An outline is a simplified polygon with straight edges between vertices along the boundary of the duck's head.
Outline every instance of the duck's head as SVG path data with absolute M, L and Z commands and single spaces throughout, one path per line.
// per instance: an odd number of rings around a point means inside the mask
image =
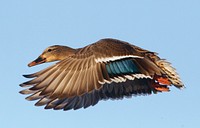
M 41 55 L 36 59 L 28 64 L 29 68 L 30 67 L 40 64 L 48 62 L 50 62 L 62 60 L 71 55 L 75 53 L 76 50 L 66 46 L 54 45 L 55 46 L 51 46 L 45 49 Z

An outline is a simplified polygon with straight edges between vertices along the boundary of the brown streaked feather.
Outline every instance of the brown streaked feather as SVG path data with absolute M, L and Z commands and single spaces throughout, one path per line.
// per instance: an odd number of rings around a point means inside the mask
M 63 90 L 64 90 L 67 83 L 68 83 L 69 77 L 70 79 L 73 74 L 73 72 L 66 71 L 65 70 L 66 74 L 63 79 L 60 83 L 59 86 L 58 85 L 52 96 L 53 98 L 53 96 L 57 97 L 61 97 L 62 95 Z
M 82 93 L 89 91 L 87 90 L 88 82 L 89 82 L 87 78 L 88 77 L 87 73 L 88 75 L 88 70 L 86 71 L 87 70 L 83 70 L 81 75 L 78 81 L 80 86 L 77 88 L 77 94 L 84 94 Z
M 36 105 L 34 106 L 42 106 L 48 104 L 51 100 L 52 102 L 52 99 L 45 97 L 42 98 L 34 104 Z
M 20 86 L 25 87 L 30 86 L 34 84 L 38 83 L 44 80 L 47 76 L 51 74 L 52 73 L 47 72 L 47 71 L 51 70 L 49 71 L 54 70 L 52 69 L 50 70 L 49 68 L 47 69 L 42 71 L 42 75 L 40 77 L 36 77 L 36 74 L 39 75 L 39 72 L 35 73 L 34 72 L 34 76 L 33 74 L 29 76 L 33 76 L 37 78 L 32 79 L 32 80 L 25 82 L 21 84 L 20 85 Z
M 22 75 L 26 78 L 33 78 L 38 76 L 42 74 L 51 69 L 53 69 L 51 68 L 55 65 L 53 65 L 47 68 L 32 74 L 24 75 Z
M 37 77 L 28 83 L 27 85 L 30 85 L 31 82 L 31 85 L 35 85 L 31 88 L 29 89 L 31 90 L 38 90 L 44 87 L 51 82 L 46 79 L 51 75 L 53 75 L 51 73 L 57 70 L 53 70 L 55 69 L 53 68 L 50 70 L 46 69 L 48 70 L 39 76 L 41 77 Z
M 39 90 L 34 90 L 26 89 L 19 92 L 19 93 L 27 95 L 28 94 L 32 94 L 38 91 Z
M 71 59 L 75 61 L 76 62 L 72 64 L 74 65 L 69 66 L 64 61 L 61 63 L 57 63 L 55 67 L 52 68 L 57 70 L 55 70 L 55 71 L 51 69 L 45 72 L 43 73 L 45 74 L 40 74 L 44 80 L 39 83 L 34 83 L 34 81 L 30 84 L 37 84 L 30 88 L 31 90 L 42 89 L 42 92 L 39 94 L 41 95 L 47 95 L 52 97 L 50 98 L 59 97 L 72 97 L 76 95 L 80 95 L 84 93 L 88 92 L 94 89 L 97 89 L 101 87 L 98 81 L 99 81 L 103 82 L 104 78 L 103 80 L 100 70 L 101 72 L 100 65 L 97 65 L 94 61 L 90 62 L 92 60 L 88 59 L 89 62 L 85 62 L 84 63 L 85 59 Z M 87 84 L 82 85 L 82 83 L 81 81 L 77 81 L 77 78 L 82 77 L 83 74 L 88 74 L 87 71 L 87 70 L 91 72 L 91 74 L 86 76 L 88 77 L 86 82 Z M 63 65 L 67 67 L 66 70 L 62 69 L 63 67 L 62 68 Z M 40 79 L 40 76 L 39 76 L 34 79 Z M 48 72 L 52 72 L 51 73 L 48 77 Z M 62 81 L 65 79 L 67 81 Z M 89 65 L 93 65 L 94 66 L 89 66 Z M 82 70 L 86 67 L 86 69 Z M 87 63 L 88 65 L 85 64 Z M 89 86 L 87 87 L 84 86 Z M 66 75 L 65 73 L 66 71 Z
M 98 90 L 101 86 L 99 82 L 101 80 L 98 78 L 101 78 L 101 76 L 98 76 L 98 73 L 96 69 L 97 69 L 97 65 L 96 65 L 93 70 L 94 77 L 93 75 L 94 79 L 93 78 L 94 82 L 94 86 L 95 88 L 94 89 Z M 93 90 L 91 87 L 89 90 L 89 92 Z
M 53 93 L 59 85 L 62 80 L 63 79 L 65 74 L 66 74 L 65 71 L 63 71 L 57 70 L 59 71 L 55 74 L 56 76 L 55 75 L 53 80 L 53 76 L 51 76 L 52 78 L 51 77 L 52 80 L 48 85 L 43 91 L 41 94 L 41 95 L 46 94 L 48 94 L 53 97 Z
M 43 86 L 44 84 L 44 89 L 42 91 L 40 95 L 50 95 L 52 91 L 55 87 L 57 85 L 53 84 L 50 83 L 54 83 L 56 78 L 57 78 L 58 74 L 60 74 L 60 71 L 58 70 L 54 70 L 56 71 L 52 73 L 49 77 L 45 79 L 43 83 L 44 83 Z
M 96 69 L 96 73 L 98 74 L 96 74 L 98 78 L 98 82 L 101 84 L 102 84 L 106 83 L 104 81 L 104 79 L 101 67 L 102 64 L 101 63 L 97 63 Z
M 106 69 L 106 65 L 104 64 L 99 65 L 101 66 L 101 71 L 105 82 L 107 83 L 111 83 L 112 81 L 109 76 Z
M 92 60 L 84 59 L 82 62 L 80 72 L 77 76 L 75 82 L 74 86 L 75 85 L 73 88 L 76 93 L 76 95 L 80 95 L 86 92 L 87 92 L 89 91 L 85 89 L 87 89 L 86 85 L 87 87 L 86 83 L 87 85 L 88 78 L 84 75 L 87 75 L 87 71 L 89 66 L 87 65 L 89 60 L 90 61 Z
M 33 94 L 25 98 L 30 101 L 37 100 L 41 98 L 42 98 L 44 97 L 40 95 L 41 91 L 38 91 Z
M 57 95 L 61 94 L 61 90 L 63 90 L 59 88 L 64 88 L 61 83 L 62 83 L 66 76 L 68 72 L 67 73 L 64 69 L 59 75 L 58 73 L 59 76 L 53 81 L 56 81 L 56 83 L 51 82 L 53 83 L 50 84 L 55 84 L 56 85 L 54 89 L 52 90 L 51 97 L 57 97 Z
M 39 83 L 36 83 L 36 85 L 29 89 L 32 90 L 40 90 L 46 88 L 52 81 L 52 79 L 48 79 L 56 76 L 56 74 L 52 74 L 49 72 L 47 77 L 44 78 L 46 79 L 42 79 L 44 80 Z M 38 76 L 37 78 L 39 78 Z M 56 70 L 55 69 L 55 71 L 56 71 Z

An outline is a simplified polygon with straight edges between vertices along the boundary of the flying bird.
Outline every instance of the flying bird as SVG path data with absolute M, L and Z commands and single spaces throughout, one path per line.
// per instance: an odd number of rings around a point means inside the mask
M 180 89 L 184 87 L 184 85 L 181 81 L 179 76 L 171 64 L 164 59 L 158 57 L 157 53 L 146 50 L 126 42 L 115 39 L 105 38 L 107 39 L 102 39 L 92 44 L 82 48 L 74 49 L 66 46 L 56 45 L 46 48 L 38 58 L 28 64 L 29 67 L 48 62 L 59 61 L 46 69 L 45 69 L 35 73 L 22 76 L 32 79 L 19 85 L 22 87 L 27 87 L 19 93 L 23 94 L 28 94 L 27 100 L 33 101 L 37 99 L 36 106 L 45 106 L 45 109 L 52 109 L 57 110 L 61 109 L 65 110 L 85 108 L 96 105 L 100 100 L 115 99 L 121 99 L 125 97 L 130 97 L 138 95 L 147 95 L 153 93 L 164 92 L 168 92 L 171 86 L 174 86 Z

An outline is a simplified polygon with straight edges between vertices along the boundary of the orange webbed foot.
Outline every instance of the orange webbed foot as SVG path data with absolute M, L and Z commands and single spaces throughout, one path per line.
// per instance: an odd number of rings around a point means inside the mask
M 161 84 L 170 86 L 168 85 L 171 85 L 171 83 L 168 78 L 165 78 L 161 77 L 156 80 Z
M 156 82 L 155 81 L 152 85 L 153 88 L 158 91 L 163 92 L 169 92 L 170 91 L 168 87 L 166 86 L 168 85 L 160 85 L 160 84 Z
M 154 78 L 157 82 L 163 85 L 165 85 L 170 86 L 171 84 L 170 80 L 166 77 L 159 76 L 155 75 Z

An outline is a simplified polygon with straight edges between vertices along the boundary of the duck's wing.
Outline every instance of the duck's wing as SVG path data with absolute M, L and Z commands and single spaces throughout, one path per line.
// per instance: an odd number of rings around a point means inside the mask
M 21 91 L 20 93 L 25 94 L 32 94 L 26 98 L 29 100 L 40 100 L 35 104 L 39 106 L 45 105 L 47 109 L 51 108 L 56 109 L 62 109 L 66 110 L 71 109 L 77 109 L 83 107 L 85 108 L 91 105 L 95 105 L 99 100 L 112 98 L 115 99 L 122 98 L 125 96 L 129 97 L 134 94 L 148 94 L 152 92 L 163 91 L 169 90 L 168 89 L 167 85 L 171 85 L 171 81 L 166 76 L 167 74 L 142 52 L 138 52 L 138 50 L 130 45 L 123 42 L 117 40 L 105 39 L 81 49 L 74 55 L 67 58 L 48 68 L 33 74 L 23 76 L 33 79 L 20 85 L 23 87 L 28 87 L 30 88 Z

